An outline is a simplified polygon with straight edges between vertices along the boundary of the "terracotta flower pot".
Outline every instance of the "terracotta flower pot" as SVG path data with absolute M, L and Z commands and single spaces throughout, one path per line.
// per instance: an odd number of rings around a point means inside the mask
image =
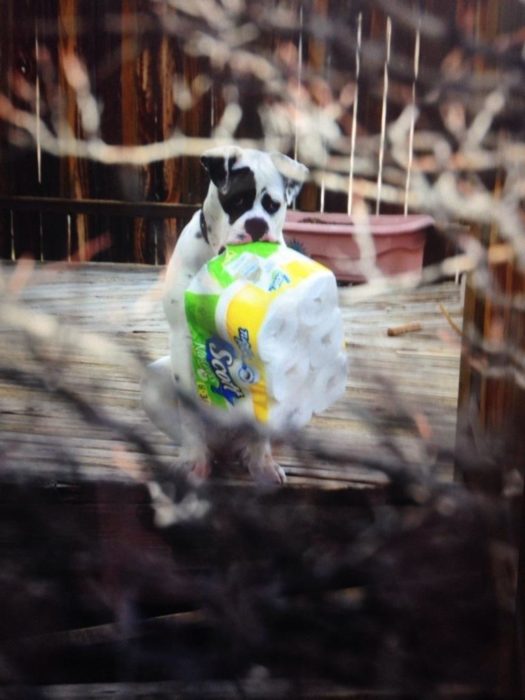
M 431 216 L 423 215 L 384 215 L 370 216 L 367 220 L 365 229 L 350 216 L 338 213 L 288 211 L 284 227 L 284 233 L 287 244 L 298 249 L 331 269 L 338 280 L 348 282 L 362 282 L 367 280 L 366 270 L 370 270 L 375 258 L 375 266 L 382 274 L 390 275 L 406 272 L 417 272 L 422 270 L 424 249 L 427 229 L 435 224 Z M 375 252 L 362 258 L 356 238 L 366 232 L 371 234 Z

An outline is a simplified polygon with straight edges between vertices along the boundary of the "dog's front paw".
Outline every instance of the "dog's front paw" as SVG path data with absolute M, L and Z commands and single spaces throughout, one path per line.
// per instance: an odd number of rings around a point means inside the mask
M 267 484 L 284 485 L 286 482 L 286 474 L 280 465 L 272 459 L 269 459 L 259 463 L 249 465 L 249 471 L 256 482 L 263 484 Z
M 276 462 L 272 461 L 271 465 L 266 466 L 263 472 L 263 478 L 262 480 L 265 484 L 266 482 L 273 483 L 280 485 L 284 485 L 287 480 L 286 474 L 283 468 Z
M 253 442 L 245 445 L 241 452 L 241 460 L 244 465 L 249 471 L 255 481 L 262 484 L 270 484 L 281 485 L 286 482 L 286 476 L 284 471 L 278 463 L 273 458 L 270 443 L 265 440 Z

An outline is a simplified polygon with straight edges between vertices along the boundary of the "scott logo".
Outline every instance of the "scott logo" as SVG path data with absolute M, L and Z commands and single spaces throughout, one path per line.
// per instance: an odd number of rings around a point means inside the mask
M 232 366 L 235 356 L 235 350 L 229 343 L 217 338 L 212 338 L 206 342 L 206 358 L 219 384 L 217 387 L 212 387 L 213 392 L 223 397 L 229 404 L 234 405 L 237 400 L 244 397 L 242 390 L 236 385 L 231 376 L 229 368 Z
M 243 364 L 239 370 L 238 377 L 240 381 L 246 384 L 254 384 L 258 379 L 258 374 L 255 369 L 245 364 Z
M 249 359 L 253 358 L 253 353 L 252 348 L 250 342 L 249 331 L 244 328 L 238 328 L 238 335 L 234 339 L 234 340 L 240 351 L 243 358 L 244 359 L 248 358 Z

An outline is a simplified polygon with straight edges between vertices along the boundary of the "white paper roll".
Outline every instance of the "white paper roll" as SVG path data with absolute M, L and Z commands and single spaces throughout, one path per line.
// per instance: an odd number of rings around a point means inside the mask
M 315 368 L 325 364 L 329 364 L 340 352 L 344 350 L 344 331 L 341 314 L 340 310 L 336 308 L 327 316 L 325 320 L 312 329 L 309 341 L 309 348 L 308 352 L 311 365 Z
M 288 430 L 294 430 L 302 428 L 309 423 L 312 417 L 312 405 L 307 401 L 305 402 L 291 404 L 290 402 L 282 403 L 276 403 L 273 407 L 270 415 L 269 424 L 270 428 L 284 434 Z
M 270 308 L 261 326 L 257 339 L 257 343 L 259 355 L 264 362 L 280 362 L 290 354 L 290 348 L 296 348 L 297 335 L 299 326 L 297 304 L 294 296 L 284 296 L 277 299 Z
M 277 402 L 286 402 L 295 403 L 298 395 L 304 394 L 305 386 L 305 381 L 309 373 L 309 366 L 308 355 L 301 351 L 296 346 L 283 363 L 272 363 L 267 366 L 266 371 L 266 383 L 270 394 Z
M 277 245 L 268 255 L 256 247 L 241 248 L 237 246 L 204 267 L 189 286 L 185 301 L 192 334 L 192 361 L 198 393 L 205 400 L 244 417 L 267 423 L 271 429 L 282 431 L 301 428 L 309 422 L 313 411 L 318 412 L 327 408 L 344 393 L 346 381 L 346 357 L 343 350 L 344 335 L 341 314 L 338 308 L 337 284 L 332 272 L 292 250 Z
M 337 286 L 335 276 L 328 271 L 311 277 L 301 284 L 301 301 L 299 305 L 299 311 L 301 322 L 309 326 L 316 326 L 319 322 L 323 321 L 327 314 L 330 314 L 337 305 L 338 301 L 337 296 Z
M 326 409 L 342 397 L 345 391 L 347 374 L 347 358 L 345 353 L 340 352 L 333 361 L 312 371 L 308 380 L 312 382 L 313 398 L 313 409 L 316 414 Z

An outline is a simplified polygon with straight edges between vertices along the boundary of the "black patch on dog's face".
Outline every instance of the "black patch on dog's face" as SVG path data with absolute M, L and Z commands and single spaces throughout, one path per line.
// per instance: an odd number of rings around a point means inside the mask
M 219 200 L 223 209 L 228 216 L 231 225 L 245 213 L 253 208 L 256 195 L 256 185 L 253 171 L 249 167 L 244 167 L 231 171 L 229 178 L 228 187 L 224 193 L 219 190 Z
M 202 156 L 201 162 L 209 174 L 211 181 L 215 184 L 218 189 L 222 189 L 227 181 L 230 173 L 236 161 L 236 156 L 229 157 L 226 163 L 224 156 Z
M 266 192 L 263 197 L 261 202 L 263 207 L 267 213 L 273 216 L 280 209 L 281 203 L 274 199 Z

